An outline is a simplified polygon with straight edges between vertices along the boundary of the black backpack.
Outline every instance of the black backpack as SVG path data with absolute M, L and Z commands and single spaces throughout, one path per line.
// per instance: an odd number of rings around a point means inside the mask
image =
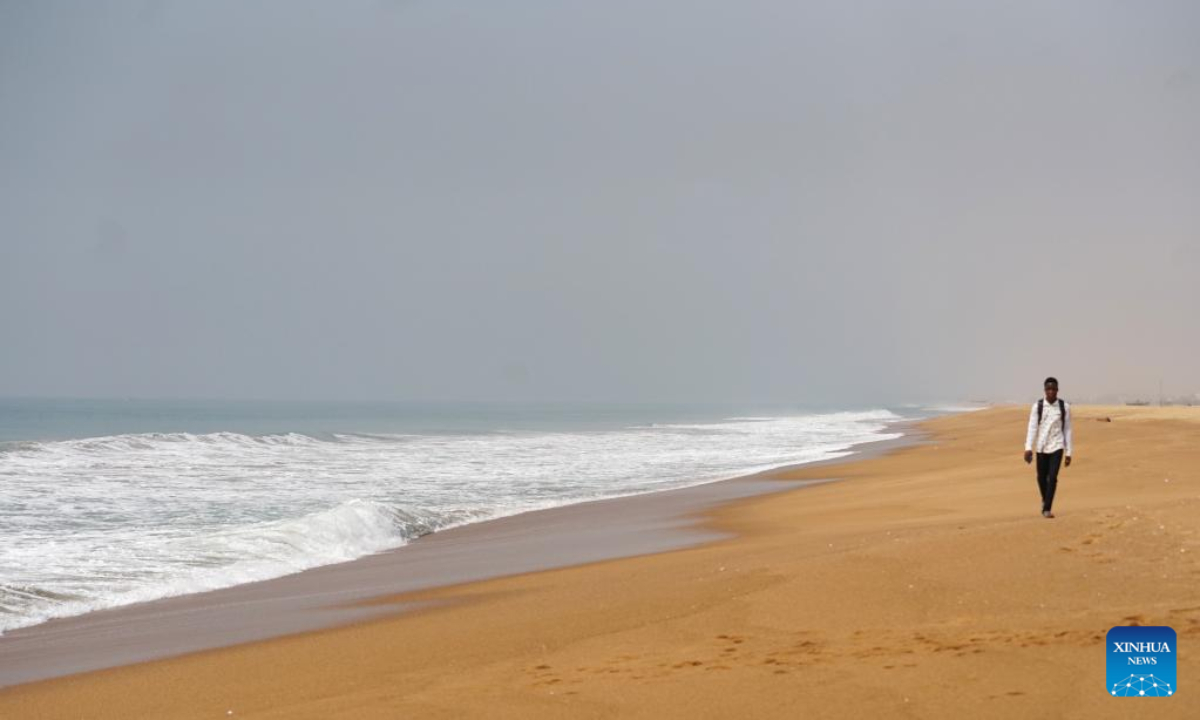
M 1060 398 L 1056 401 L 1060 406 L 1062 417 L 1062 429 L 1065 436 L 1067 430 L 1068 418 L 1068 413 L 1066 403 Z M 1044 403 L 1044 398 L 1038 400 L 1037 407 L 1038 426 L 1040 427 L 1043 413 Z

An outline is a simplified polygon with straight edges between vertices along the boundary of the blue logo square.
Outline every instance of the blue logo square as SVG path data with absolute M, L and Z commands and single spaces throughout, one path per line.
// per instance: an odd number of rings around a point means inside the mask
M 1177 691 L 1177 636 L 1172 628 L 1164 626 L 1118 626 L 1110 629 L 1106 639 L 1107 667 L 1107 690 L 1110 695 L 1120 697 L 1170 697 Z

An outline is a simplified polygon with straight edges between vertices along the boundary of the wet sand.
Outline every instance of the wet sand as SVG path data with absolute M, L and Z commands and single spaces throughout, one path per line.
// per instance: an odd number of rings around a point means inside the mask
M 841 480 L 709 506 L 699 529 L 723 534 L 724 539 L 656 553 L 393 595 L 359 604 L 363 609 L 408 609 L 344 626 L 0 689 L 0 717 L 188 718 L 219 717 L 291 718 L 478 717 L 1054 717 L 1200 717 L 1200 693 L 1190 691 L 1200 667 L 1200 515 L 1200 409 L 1075 407 L 1075 463 L 1062 471 L 1054 521 L 1041 518 L 1033 471 L 1019 459 L 1028 407 L 999 408 L 925 421 L 929 440 L 874 457 L 775 474 L 786 481 Z M 1113 698 L 1106 693 L 1104 635 L 1111 626 L 1169 624 L 1178 632 L 1179 693 L 1169 698 Z

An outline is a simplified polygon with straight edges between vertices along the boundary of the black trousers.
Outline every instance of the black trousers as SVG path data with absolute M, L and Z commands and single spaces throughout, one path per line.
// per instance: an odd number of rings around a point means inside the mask
M 1064 451 L 1061 449 L 1052 453 L 1036 453 L 1037 480 L 1043 503 L 1043 511 L 1050 511 L 1056 490 L 1058 474 L 1063 457 Z

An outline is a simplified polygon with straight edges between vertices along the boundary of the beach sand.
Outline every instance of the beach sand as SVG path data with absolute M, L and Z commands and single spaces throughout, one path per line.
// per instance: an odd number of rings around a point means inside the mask
M 1200 717 L 1200 496 L 1200 408 L 1075 407 L 1075 464 L 1062 470 L 1053 520 L 1042 519 L 1033 471 L 1020 460 L 1028 407 L 1000 407 L 925 421 L 926 440 L 879 456 L 779 473 L 789 479 L 844 479 L 732 502 L 706 512 L 710 527 L 734 536 L 695 547 L 404 594 L 372 601 L 422 609 L 329 629 L 0 689 L 0 718 L 131 718 L 782 717 Z M 1171 698 L 1117 699 L 1106 694 L 1104 637 L 1110 626 L 1134 624 L 1171 626 L 1177 631 L 1179 692 Z

